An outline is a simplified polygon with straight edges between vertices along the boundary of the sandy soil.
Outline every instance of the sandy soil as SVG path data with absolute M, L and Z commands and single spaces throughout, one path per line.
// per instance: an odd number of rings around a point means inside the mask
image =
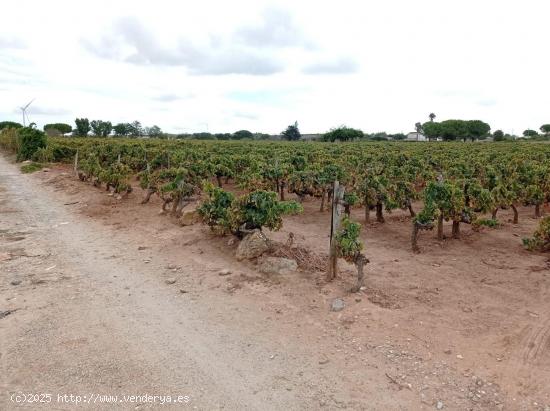
M 403 213 L 388 214 L 385 224 L 369 224 L 362 228 L 370 263 L 366 269 L 366 290 L 356 294 L 348 292 L 354 281 L 354 269 L 342 262 L 340 278 L 327 285 L 322 272 L 304 269 L 292 275 L 271 277 L 260 274 L 253 262 L 237 262 L 230 239 L 215 237 L 202 224 L 180 227 L 172 217 L 159 214 L 160 204 L 156 198 L 142 206 L 140 189 L 121 200 L 76 179 L 65 166 L 56 166 L 47 171 L 24 176 L 5 158 L 0 158 L 0 311 L 2 386 L 0 409 L 76 409 L 75 404 L 57 402 L 57 394 L 92 395 L 188 395 L 189 403 L 170 406 L 147 403 L 79 404 L 86 409 L 185 409 L 276 410 L 280 409 L 451 410 L 550 410 L 550 264 L 547 256 L 523 251 L 520 238 L 531 234 L 537 223 L 530 209 L 522 209 L 517 227 L 509 222 L 510 212 L 499 211 L 503 227 L 475 232 L 464 226 L 462 240 L 435 241 L 433 232 L 420 234 L 421 255 L 410 253 L 410 219 Z M 268 236 L 283 242 L 291 231 L 297 244 L 322 255 L 326 250 L 330 214 L 318 212 L 318 201 L 305 201 L 305 214 L 287 218 L 281 231 Z M 15 404 L 9 397 L 17 392 L 55 394 L 51 404 Z M 341 312 L 330 312 L 330 303 L 341 296 L 347 304 Z M 231 275 L 219 276 L 220 269 L 231 269 Z M 361 222 L 362 210 L 354 210 L 354 217 Z

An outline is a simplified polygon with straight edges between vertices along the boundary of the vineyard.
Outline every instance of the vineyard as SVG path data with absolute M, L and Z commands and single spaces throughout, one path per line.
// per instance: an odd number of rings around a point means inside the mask
M 530 206 L 534 217 L 541 217 L 543 205 L 550 200 L 550 145 L 529 143 L 492 144 L 442 143 L 416 145 L 408 143 L 348 143 L 344 144 L 314 143 L 177 141 L 122 139 L 82 139 L 52 138 L 47 146 L 36 149 L 31 158 L 40 162 L 73 162 L 80 179 L 122 195 L 132 190 L 132 181 L 136 176 L 144 193 L 143 204 L 154 195 L 162 199 L 164 210 L 179 216 L 188 203 L 202 198 L 202 205 L 199 209 L 204 221 L 220 234 L 232 233 L 241 237 L 246 230 L 266 228 L 277 230 L 282 224 L 281 216 L 288 213 L 300 213 L 300 204 L 308 197 L 318 201 L 320 212 L 326 211 L 332 199 L 334 180 L 346 187 L 342 203 L 348 217 L 351 209 L 364 209 L 363 222 L 385 223 L 385 215 L 397 209 L 407 210 L 411 217 L 411 250 L 419 253 L 418 232 L 434 229 L 438 240 L 444 239 L 444 221 L 452 222 L 451 238 L 460 239 L 461 224 L 470 224 L 473 228 L 498 226 L 498 212 L 502 209 L 513 209 L 513 224 L 519 224 L 518 206 Z M 526 246 L 539 249 L 548 249 L 548 239 L 524 239 Z M 247 194 L 238 199 L 225 189 L 232 186 Z M 541 223 L 541 230 L 548 226 Z

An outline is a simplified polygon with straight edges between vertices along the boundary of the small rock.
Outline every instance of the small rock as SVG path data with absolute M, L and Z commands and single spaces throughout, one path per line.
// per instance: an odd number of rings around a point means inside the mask
M 449 355 L 453 352 L 449 349 L 446 349 L 444 352 L 445 354 Z
M 182 226 L 189 226 L 194 224 L 200 221 L 200 217 L 197 211 L 195 209 L 194 211 L 190 211 L 183 213 L 179 220 L 179 224 Z
M 164 268 L 168 269 L 173 270 L 171 269 L 176 269 L 178 268 L 177 265 L 173 264 L 169 264 Z
M 289 274 L 296 271 L 298 267 L 296 261 L 291 259 L 279 257 L 269 257 L 261 259 L 259 267 L 259 271 L 265 274 L 280 275 L 285 274 Z
M 269 250 L 269 246 L 268 241 L 265 235 L 259 230 L 255 230 L 246 236 L 239 244 L 236 251 L 236 257 L 239 261 L 247 259 L 251 259 L 259 257 L 264 253 Z
M 20 285 L 22 281 L 20 280 L 13 280 L 9 283 L 14 286 Z
M 222 276 L 226 276 L 231 274 L 232 273 L 231 270 L 227 269 L 223 269 L 218 272 L 218 275 Z
M 360 298 L 355 298 L 355 302 L 359 303 L 360 302 L 363 300 Z
M 43 168 L 42 171 L 45 172 L 49 172 L 50 170 L 50 168 Z
M 165 283 L 169 285 L 176 283 L 176 278 L 169 278 L 165 280 Z
M 123 197 L 119 194 L 115 197 L 117 201 L 118 200 L 121 200 L 122 198 Z
M 330 361 L 329 360 L 328 358 L 323 358 L 319 360 L 319 364 L 322 365 L 326 364 Z
M 440 410 L 443 409 L 444 405 L 442 401 L 438 401 L 437 400 L 436 409 Z
M 140 251 L 147 249 L 149 247 L 143 246 L 139 246 L 138 249 Z
M 188 293 L 188 291 L 184 289 L 180 289 L 179 292 L 183 294 Z
M 230 238 L 227 242 L 227 246 L 233 246 L 235 243 L 236 239 L 234 237 Z
M 461 354 L 457 354 L 456 357 L 458 359 L 463 359 L 463 356 Z
M 345 306 L 345 303 L 343 299 L 341 298 L 337 298 L 333 300 L 331 304 L 331 311 L 336 312 L 343 310 Z

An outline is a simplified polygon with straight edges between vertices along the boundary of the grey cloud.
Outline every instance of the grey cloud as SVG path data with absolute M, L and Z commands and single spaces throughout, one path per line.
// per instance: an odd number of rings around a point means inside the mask
M 85 49 L 99 57 L 126 62 L 138 65 L 150 65 L 181 66 L 186 67 L 191 74 L 199 75 L 204 74 L 218 75 L 227 74 L 242 74 L 263 75 L 272 74 L 282 70 L 280 65 L 266 56 L 250 50 L 232 45 L 225 47 L 217 42 L 211 42 L 208 46 L 199 48 L 193 45 L 184 39 L 180 39 L 178 46 L 174 49 L 166 49 L 161 44 L 140 22 L 133 18 L 123 18 L 116 22 L 112 33 L 105 35 L 96 43 L 83 39 L 81 43 Z M 133 50 L 130 54 L 124 54 L 127 49 Z
M 349 74 L 353 73 L 357 71 L 359 67 L 356 61 L 350 58 L 341 58 L 341 59 L 316 63 L 305 67 L 302 71 L 306 74 Z
M 0 49 L 22 49 L 27 48 L 25 44 L 22 40 L 15 37 L 7 37 L 3 38 L 0 38 Z
M 256 47 L 294 47 L 315 48 L 314 44 L 307 39 L 300 28 L 296 26 L 290 14 L 284 10 L 271 8 L 264 11 L 263 20 L 260 25 L 241 28 L 235 32 L 234 36 L 236 40 L 244 44 Z
M 27 113 L 31 115 L 67 115 L 71 113 L 71 111 L 65 109 L 59 108 L 51 108 L 40 106 L 36 106 L 32 105 L 27 109 Z M 14 110 L 19 113 L 20 109 Z
M 181 95 L 176 94 L 172 94 L 168 93 L 170 94 L 164 94 L 157 96 L 154 97 L 154 100 L 162 102 L 171 102 L 184 99 L 189 99 L 194 97 L 194 95 L 190 93 Z

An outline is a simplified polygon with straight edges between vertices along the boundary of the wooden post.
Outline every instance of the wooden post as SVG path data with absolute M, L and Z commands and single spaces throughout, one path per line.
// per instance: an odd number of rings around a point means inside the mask
M 75 175 L 78 175 L 78 149 L 75 154 L 74 165 L 74 171 Z
M 339 182 L 335 180 L 333 188 L 332 205 L 331 226 L 330 239 L 329 260 L 329 264 L 327 274 L 327 281 L 333 280 L 337 274 L 337 262 L 338 256 L 337 249 L 336 236 L 338 232 L 343 212 L 343 197 L 345 188 L 339 184 Z

